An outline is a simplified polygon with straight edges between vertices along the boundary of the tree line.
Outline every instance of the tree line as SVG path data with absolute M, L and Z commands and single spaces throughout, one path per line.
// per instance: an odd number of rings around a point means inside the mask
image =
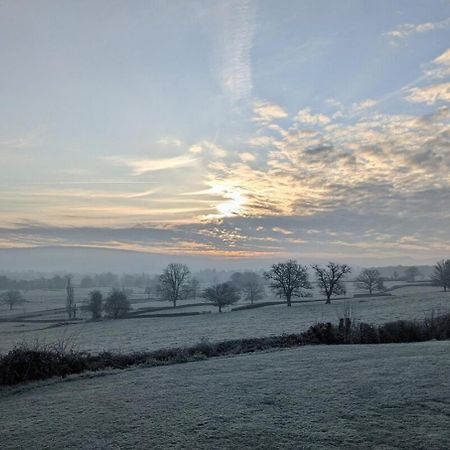
M 46 278 L 42 277 L 30 280 L 18 280 L 4 275 L 0 275 L 0 289 L 18 289 L 22 290 L 43 289 L 64 289 L 67 281 L 65 276 L 56 275 L 50 278 Z
M 312 284 L 309 278 L 309 269 L 295 260 L 290 260 L 272 265 L 262 276 L 254 272 L 237 272 L 231 275 L 229 281 L 211 284 L 207 289 L 200 290 L 200 282 L 192 275 L 186 264 L 170 263 L 159 276 L 146 278 L 147 284 L 151 279 L 153 286 L 146 285 L 145 292 L 149 295 L 153 291 L 163 299 L 171 302 L 175 309 L 178 301 L 199 296 L 217 307 L 221 313 L 222 308 L 237 302 L 243 297 L 252 304 L 265 296 L 265 278 L 269 287 L 276 295 L 285 300 L 289 308 L 295 298 L 311 297 Z M 115 288 L 105 298 L 99 290 L 91 291 L 84 309 L 90 312 L 93 319 L 99 319 L 104 312 L 107 317 L 115 319 L 125 316 L 130 311 L 130 290 Z M 314 264 L 311 268 L 320 291 L 326 298 L 326 303 L 330 304 L 333 296 L 346 294 L 344 280 L 351 271 L 350 265 L 330 262 L 324 266 Z M 358 288 L 372 294 L 385 291 L 384 281 L 379 271 L 375 269 L 365 269 L 355 278 L 355 283 Z M 438 261 L 435 265 L 431 279 L 433 285 L 442 287 L 445 292 L 450 288 L 450 259 Z M 21 292 L 16 289 L 9 289 L 0 296 L 0 300 L 11 308 L 24 302 Z M 65 281 L 67 287 L 71 281 L 69 276 Z M 72 314 L 69 310 L 69 318 L 73 318 Z M 68 293 L 73 291 L 67 289 Z

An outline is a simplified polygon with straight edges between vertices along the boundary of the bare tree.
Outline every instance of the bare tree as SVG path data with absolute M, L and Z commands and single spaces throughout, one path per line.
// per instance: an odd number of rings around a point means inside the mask
M 12 310 L 14 306 L 21 304 L 25 302 L 25 300 L 19 290 L 8 290 L 1 295 L 1 299 L 2 303 L 8 305 L 10 310 Z
M 285 262 L 274 264 L 268 272 L 265 272 L 266 279 L 270 280 L 270 288 L 280 297 L 286 299 L 287 307 L 291 307 L 292 297 L 306 297 L 312 295 L 306 291 L 312 289 L 309 279 L 307 268 L 299 264 L 294 260 L 289 260 Z
M 351 269 L 348 265 L 329 262 L 325 268 L 318 265 L 313 265 L 312 267 L 315 272 L 318 285 L 321 291 L 326 297 L 326 304 L 331 304 L 331 296 L 345 294 L 346 290 L 343 281 L 345 275 L 351 272 Z
M 240 298 L 238 290 L 231 282 L 226 282 L 224 283 L 220 283 L 209 287 L 204 290 L 202 296 L 208 301 L 209 301 L 219 308 L 219 312 L 221 313 L 223 307 L 236 303 Z
M 385 290 L 384 283 L 383 285 L 383 280 L 379 271 L 375 269 L 364 269 L 359 275 L 356 279 L 356 283 L 357 287 L 363 290 L 368 290 L 371 296 L 375 290 L 380 292 Z
M 410 266 L 405 272 L 405 276 L 407 281 L 410 282 L 414 282 L 416 278 L 417 277 L 421 275 L 421 273 L 417 267 L 413 266 Z
M 447 288 L 450 289 L 450 259 L 442 260 L 437 262 L 434 267 L 434 271 L 431 277 L 433 285 L 443 287 L 445 293 L 447 290 Z
M 106 298 L 104 306 L 104 311 L 106 312 L 107 316 L 113 319 L 117 319 L 123 317 L 128 313 L 131 308 L 126 292 L 117 288 L 113 288 L 113 289 Z
M 100 290 L 94 290 L 89 293 L 89 297 L 88 302 L 86 309 L 91 313 L 93 319 L 95 320 L 101 318 L 103 306 L 103 296 Z
M 256 273 L 248 271 L 243 273 L 237 272 L 233 273 L 231 277 L 232 282 L 244 295 L 246 300 L 252 304 L 256 301 L 260 300 L 264 297 L 265 291 L 262 277 Z
M 190 272 L 187 266 L 183 264 L 173 263 L 168 265 L 159 278 L 163 297 L 172 302 L 175 308 L 177 301 L 181 299 L 186 291 L 186 288 L 189 283 Z

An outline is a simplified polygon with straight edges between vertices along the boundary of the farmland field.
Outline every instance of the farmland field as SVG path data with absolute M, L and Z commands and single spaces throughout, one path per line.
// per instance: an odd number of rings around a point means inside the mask
M 450 431 L 448 424 L 450 409 L 450 342 L 427 342 L 429 343 L 352 346 L 317 346 L 239 356 L 156 368 L 140 368 L 72 378 L 65 382 L 49 381 L 4 390 L 0 395 L 2 409 L 9 412 L 0 416 L 1 440 L 0 447 L 4 449 L 26 448 L 67 449 L 134 448 L 138 449 L 197 448 L 326 449 L 330 448 L 363 449 L 375 448 L 442 449 L 450 447 Z
M 283 305 L 276 305 L 253 309 L 237 311 L 229 311 L 219 314 L 216 309 L 209 305 L 181 308 L 176 312 L 200 312 L 201 314 L 191 316 L 138 318 L 117 320 L 106 320 L 98 322 L 84 321 L 66 325 L 61 325 L 65 315 L 63 311 L 45 311 L 42 307 L 46 303 L 41 301 L 41 313 L 34 320 L 51 320 L 54 322 L 27 322 L 0 321 L 0 352 L 4 352 L 21 342 L 33 343 L 37 341 L 45 343 L 52 343 L 62 340 L 68 340 L 75 344 L 79 349 L 94 352 L 105 350 L 124 351 L 128 352 L 194 344 L 203 339 L 214 341 L 235 338 L 254 337 L 301 331 L 317 321 L 336 321 L 345 314 L 350 313 L 354 320 L 378 323 L 400 319 L 421 319 L 434 313 L 450 310 L 450 293 L 444 293 L 438 288 L 427 286 L 409 286 L 393 291 L 391 296 L 381 297 L 346 299 L 335 299 L 331 305 L 325 305 L 323 301 L 296 303 L 290 309 Z M 167 302 L 154 302 L 134 303 L 134 309 L 151 306 L 169 306 Z M 8 311 L 4 307 L 0 312 L 3 318 L 11 317 L 10 313 L 2 315 Z M 62 307 L 64 303 L 53 301 L 49 305 Z M 277 300 L 271 296 L 265 300 Z M 171 309 L 160 312 L 172 313 Z M 21 316 L 18 309 L 14 314 Z

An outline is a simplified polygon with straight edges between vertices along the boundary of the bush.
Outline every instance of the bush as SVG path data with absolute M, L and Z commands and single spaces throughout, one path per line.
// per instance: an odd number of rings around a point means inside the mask
M 418 342 L 426 340 L 425 328 L 423 323 L 413 321 L 399 320 L 400 321 L 390 322 L 380 326 L 379 331 L 380 342 L 383 343 Z
M 101 291 L 97 290 L 96 290 L 89 292 L 89 296 L 88 303 L 86 309 L 91 313 L 93 321 L 101 318 L 103 306 L 103 297 Z
M 108 317 L 115 319 L 121 318 L 127 315 L 127 314 L 131 308 L 131 306 L 125 291 L 117 289 L 113 289 L 105 300 L 104 309 Z
M 43 348 L 37 348 L 32 349 L 22 346 L 13 349 L 6 355 L 0 359 L 0 385 L 11 385 L 21 383 L 27 381 L 34 381 L 41 380 L 56 376 L 63 378 L 70 374 L 80 373 L 89 369 L 86 361 L 82 354 L 73 350 L 61 352 L 55 349 Z

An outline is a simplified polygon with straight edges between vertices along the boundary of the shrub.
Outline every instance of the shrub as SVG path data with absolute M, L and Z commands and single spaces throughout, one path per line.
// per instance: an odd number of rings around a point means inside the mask
M 122 290 L 117 289 L 113 289 L 105 300 L 104 309 L 108 317 L 115 319 L 121 318 L 127 315 L 127 314 L 131 308 L 126 292 Z
M 9 353 L 0 359 L 0 385 L 10 385 L 24 382 L 41 380 L 56 376 L 63 378 L 70 374 L 79 373 L 89 369 L 85 359 L 81 353 L 72 350 L 64 352 L 60 352 L 56 349 L 42 348 L 28 348 L 23 346 L 19 346 L 10 351 Z
M 379 335 L 381 343 L 390 343 L 413 342 L 417 342 L 426 340 L 426 337 L 424 333 L 425 329 L 423 323 L 413 321 L 399 320 L 397 321 L 384 324 L 379 327 Z
M 92 319 L 96 320 L 101 318 L 103 306 L 103 297 L 101 291 L 97 290 L 96 290 L 89 292 L 89 296 L 88 303 L 86 309 L 91 313 L 92 317 Z

